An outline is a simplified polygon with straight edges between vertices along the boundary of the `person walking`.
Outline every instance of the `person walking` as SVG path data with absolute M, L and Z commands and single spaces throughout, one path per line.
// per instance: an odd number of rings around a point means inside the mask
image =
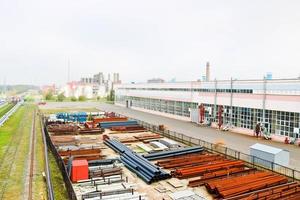
M 255 128 L 255 133 L 257 138 L 258 138 L 260 133 L 261 133 L 261 128 L 260 123 L 257 123 L 256 127 Z

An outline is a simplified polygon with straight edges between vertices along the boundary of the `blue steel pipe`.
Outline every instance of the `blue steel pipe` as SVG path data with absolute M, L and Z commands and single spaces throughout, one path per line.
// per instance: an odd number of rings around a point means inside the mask
M 198 146 L 196 147 L 191 147 L 180 149 L 168 151 L 153 153 L 146 155 L 143 157 L 148 157 L 160 155 L 164 155 L 176 153 L 183 152 L 185 152 L 196 149 L 202 149 L 204 148 Z
M 154 181 L 164 179 L 170 177 L 170 175 L 148 161 L 148 160 L 141 156 L 135 153 L 125 145 L 114 139 L 110 139 L 112 140 L 106 140 L 105 143 L 106 144 L 110 147 L 117 152 L 118 152 L 122 155 L 120 157 L 125 166 L 135 173 L 142 179 L 149 184 Z
M 160 173 L 160 171 L 155 167 L 148 162 L 150 161 L 138 159 L 139 158 L 135 155 L 131 153 L 125 152 L 124 154 L 130 157 L 130 159 L 134 160 L 135 162 L 140 164 L 141 166 L 146 168 L 153 173 Z
M 187 154 L 201 152 L 204 150 L 202 147 L 192 147 L 183 149 L 177 150 L 175 150 L 163 152 L 155 153 L 144 155 L 142 156 L 148 160 L 153 160 L 163 158 L 174 156 L 182 155 Z
M 121 155 L 127 156 L 128 159 L 130 159 L 136 163 L 138 163 L 141 169 L 147 169 L 147 171 L 148 171 L 152 174 L 158 174 L 161 172 L 158 169 L 150 165 L 144 161 L 143 161 L 139 159 L 137 159 L 136 155 L 126 152 L 123 154 Z
M 135 162 L 133 161 L 128 157 L 123 157 L 122 155 L 122 159 L 125 159 L 130 165 L 131 163 L 131 167 L 132 167 L 137 171 L 138 171 L 143 174 L 150 179 L 152 179 L 154 176 L 154 174 L 137 165 L 133 163 Z
M 167 156 L 171 157 L 169 156 L 174 156 L 178 155 L 187 154 L 198 152 L 200 152 L 204 150 L 202 149 L 192 149 L 194 150 L 190 150 L 179 152 L 175 152 L 166 154 L 156 155 L 151 156 L 153 155 L 144 155 L 144 159 L 145 157 L 146 159 L 156 157 Z
M 131 161 L 129 160 L 125 157 L 121 156 L 121 160 L 125 161 L 127 165 L 129 165 L 131 168 L 132 170 L 133 168 L 134 172 L 140 172 L 138 173 L 142 175 L 149 181 L 153 178 L 153 174 L 149 174 L 149 172 L 147 173 L 144 172 L 139 170 L 141 168 L 136 167 L 138 166 L 136 165 Z
M 138 178 L 139 177 L 148 184 L 150 184 L 152 180 L 141 173 L 130 166 L 131 165 L 126 164 L 126 161 L 123 160 L 125 166 L 130 170 L 136 174 L 137 174 Z

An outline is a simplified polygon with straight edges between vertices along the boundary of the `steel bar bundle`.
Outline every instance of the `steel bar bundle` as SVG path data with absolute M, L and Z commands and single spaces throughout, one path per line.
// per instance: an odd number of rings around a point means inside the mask
M 166 162 L 167 161 L 161 161 L 157 162 L 157 165 L 162 167 L 166 169 L 172 168 L 183 167 L 193 166 L 197 165 L 204 164 L 214 161 L 218 161 L 226 159 L 222 156 L 214 154 L 208 155 L 199 155 L 201 154 L 185 158 L 173 158 Z
M 74 136 L 67 135 L 61 136 L 56 136 L 52 135 L 51 137 L 50 135 L 51 140 L 54 145 L 74 145 L 76 144 L 76 140 Z
M 99 134 L 103 133 L 103 129 L 97 128 L 80 128 L 79 130 L 79 134 Z
M 170 175 L 151 163 L 146 159 L 139 155 L 135 153 L 130 149 L 123 144 L 116 140 L 112 139 L 108 140 L 106 140 L 105 143 L 107 145 L 117 152 L 121 155 L 120 157 L 125 166 L 135 173 L 142 179 L 147 183 L 149 184 L 156 181 L 168 178 L 170 177 Z
M 114 167 L 116 168 L 99 169 L 100 170 L 90 171 L 89 176 L 89 178 L 102 177 L 107 177 L 117 175 L 121 175 L 122 173 L 122 168 L 118 167 Z
M 174 171 L 172 171 L 172 175 L 173 175 L 178 178 L 188 178 L 203 175 L 204 173 L 216 171 L 223 169 L 228 169 L 233 168 L 240 167 L 244 166 L 244 163 L 245 162 L 237 160 L 239 161 L 232 160 L 234 161 L 228 160 L 225 160 L 221 161 L 216 161 L 203 165 L 201 165 L 189 167 L 177 169 Z
M 156 160 L 171 157 L 176 156 L 189 154 L 202 152 L 205 149 L 202 147 L 196 146 L 198 147 L 189 147 L 181 149 L 166 151 L 154 153 L 149 154 L 145 155 L 142 156 L 148 160 Z
M 103 118 L 94 118 L 93 121 L 94 124 L 102 122 L 113 122 L 122 121 L 126 121 L 129 119 L 126 117 L 107 117 Z
M 298 194 L 300 194 L 300 184 L 296 182 L 291 182 L 289 183 L 283 184 L 274 186 L 259 190 L 238 195 L 236 195 L 232 197 L 226 198 L 228 200 L 247 200 L 266 199 L 270 200 L 281 199 L 289 199 L 289 196 L 291 199 Z M 300 196 L 300 195 L 298 196 L 299 198 Z
M 196 187 L 205 185 L 208 181 L 215 180 L 219 180 L 223 178 L 226 178 L 234 176 L 241 176 L 247 174 L 253 173 L 257 170 L 254 168 L 245 169 L 244 167 L 240 167 L 242 168 L 237 168 L 225 169 L 213 172 L 206 173 L 201 176 L 201 178 L 193 179 L 195 180 L 190 180 L 188 186 L 192 187 Z
M 233 197 L 242 194 L 271 187 L 274 186 L 287 183 L 289 181 L 286 177 L 268 172 L 258 172 L 256 173 L 243 176 L 235 177 L 224 179 L 209 181 L 206 184 L 207 189 L 211 192 L 216 193 L 219 197 L 226 198 Z
M 104 128 L 109 128 L 123 126 L 127 126 L 138 125 L 138 122 L 135 120 L 127 120 L 129 121 L 125 121 L 109 122 L 101 122 L 99 123 L 99 127 Z
M 75 134 L 79 128 L 77 125 L 73 124 L 50 124 L 52 125 L 48 125 L 48 127 L 47 127 L 49 132 L 52 132 L 56 134 L 64 134 L 66 133 Z
M 141 141 L 149 140 L 153 139 L 157 139 L 162 138 L 162 136 L 158 134 L 154 133 L 146 133 L 144 134 L 140 134 L 136 136 L 134 136 L 135 138 Z
M 143 127 L 138 125 L 133 125 L 131 126 L 123 126 L 111 127 L 112 132 L 113 131 L 124 132 L 139 132 L 147 130 Z
M 127 143 L 138 142 L 139 140 L 131 136 L 132 137 L 123 137 L 118 139 L 119 141 L 123 143 Z
M 61 155 L 59 156 L 69 156 L 80 155 L 95 154 L 100 155 L 101 153 L 101 149 L 96 149 L 97 148 L 93 149 L 83 149 L 73 150 L 61 151 L 57 152 Z
M 89 166 L 94 166 L 105 165 L 109 165 L 113 164 L 117 162 L 121 162 L 120 161 L 119 159 L 105 159 L 103 160 L 98 160 L 90 161 L 88 162 Z
M 77 155 L 73 156 L 73 160 L 85 160 L 89 161 L 102 159 L 106 157 L 107 156 L 96 154 L 88 154 L 84 155 Z M 69 157 L 64 157 L 63 160 L 65 164 L 67 164 L 69 159 Z

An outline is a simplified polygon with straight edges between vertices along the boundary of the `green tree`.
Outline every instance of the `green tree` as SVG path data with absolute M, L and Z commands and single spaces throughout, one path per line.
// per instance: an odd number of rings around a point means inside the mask
M 45 95 L 45 99 L 48 100 L 52 100 L 53 99 L 53 95 L 51 91 L 50 91 Z
M 91 112 L 88 116 L 88 121 L 92 121 L 93 119 Z
M 71 101 L 77 101 L 77 98 L 74 96 L 72 96 L 71 99 Z
M 82 95 L 80 96 L 79 96 L 78 100 L 81 101 L 86 101 L 86 97 Z
M 61 93 L 57 96 L 57 100 L 61 102 L 65 100 L 65 97 L 63 93 Z
M 114 101 L 114 96 L 115 96 L 114 92 L 115 94 L 114 90 L 111 90 L 109 94 L 108 96 L 107 94 L 107 101 Z

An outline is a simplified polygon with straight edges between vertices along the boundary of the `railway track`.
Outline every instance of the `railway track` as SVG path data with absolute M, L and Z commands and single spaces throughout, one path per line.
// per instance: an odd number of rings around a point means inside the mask
M 36 129 L 36 109 L 33 114 L 33 120 L 31 132 L 31 141 L 30 158 L 30 167 L 29 172 L 28 195 L 28 200 L 32 200 L 33 198 L 32 190 L 33 186 L 32 187 L 33 183 L 34 168 L 35 154 L 35 147 Z

